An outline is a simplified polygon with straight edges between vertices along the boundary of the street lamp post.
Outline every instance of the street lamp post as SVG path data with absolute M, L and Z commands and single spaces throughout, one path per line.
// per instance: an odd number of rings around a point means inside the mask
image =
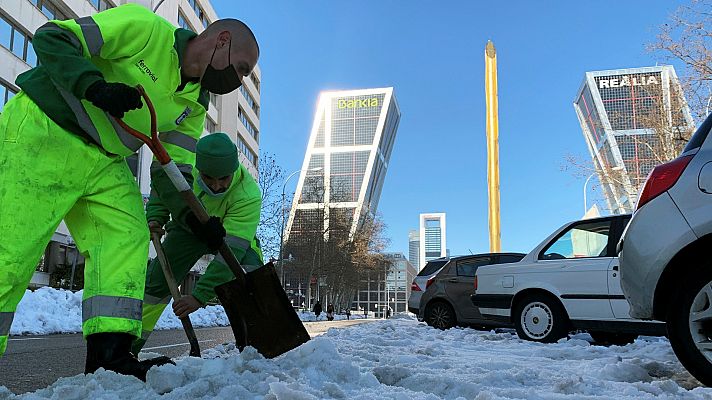
M 281 207 L 282 215 L 281 221 L 280 240 L 279 256 L 280 268 L 280 275 L 283 288 L 285 286 L 284 281 L 285 277 L 284 275 L 283 244 L 285 225 L 285 193 L 286 185 L 291 178 L 295 175 L 305 170 L 306 169 L 300 169 L 291 173 L 285 180 L 282 189 L 282 203 Z M 305 171 L 310 171 L 314 172 L 322 170 L 324 168 L 319 167 L 317 168 L 307 169 Z
M 590 174 L 586 180 L 583 187 L 583 192 L 584 212 L 584 216 L 588 210 L 587 207 L 587 186 L 589 182 L 589 181 L 596 173 L 594 172 Z

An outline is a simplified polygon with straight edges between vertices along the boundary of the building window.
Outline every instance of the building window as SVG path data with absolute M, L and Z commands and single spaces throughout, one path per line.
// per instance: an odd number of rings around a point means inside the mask
M 257 157 L 254 152 L 252 152 L 244 141 L 239 135 L 237 138 L 237 146 L 241 153 L 256 167 L 257 167 Z
M 250 74 L 250 78 L 253 83 L 258 91 L 260 91 L 260 83 L 259 78 L 253 73 Z
M 178 26 L 184 29 L 194 31 L 194 30 L 183 13 L 179 9 L 178 14 Z
M 68 19 L 67 15 L 59 10 L 59 9 L 55 4 L 48 0 L 30 0 L 48 19 L 53 20 L 63 20 Z
M 115 6 L 106 0 L 88 0 L 99 12 L 104 11 L 106 10 L 114 7 Z
M 204 10 L 202 8 L 199 3 L 195 0 L 188 0 L 189 5 L 192 7 L 195 13 L 205 28 L 210 24 L 210 22 L 205 14 Z
M 259 106 L 258 104 L 244 86 L 240 86 L 240 91 L 243 95 L 243 96 L 247 101 L 247 102 L 253 110 L 258 117 L 259 117 Z
M 18 92 L 8 84 L 1 80 L 0 81 L 0 111 L 1 113 L 3 106 Z
M 216 132 L 216 124 L 210 117 L 206 117 L 205 120 L 205 128 L 208 132 L 212 133 Z
M 247 130 L 254 139 L 259 142 L 259 132 L 252 123 L 247 116 L 241 106 L 238 106 L 238 114 L 239 118 Z
M 37 62 L 36 56 L 31 44 L 31 39 L 29 34 L 24 31 L 18 26 L 11 22 L 3 16 L 0 15 L 0 45 L 1 45 L 9 50 L 18 57 L 33 67 L 36 66 Z

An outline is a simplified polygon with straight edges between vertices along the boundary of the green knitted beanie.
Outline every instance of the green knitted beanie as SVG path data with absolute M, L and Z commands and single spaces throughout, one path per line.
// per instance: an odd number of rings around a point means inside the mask
M 227 134 L 220 132 L 211 134 L 201 138 L 197 143 L 196 148 L 196 168 L 202 173 L 213 178 L 219 178 L 233 174 L 239 167 L 238 155 L 236 146 Z

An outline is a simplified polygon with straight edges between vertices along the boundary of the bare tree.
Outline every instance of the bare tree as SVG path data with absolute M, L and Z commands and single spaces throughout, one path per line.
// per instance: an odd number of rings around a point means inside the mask
M 705 117 L 712 93 L 711 81 L 712 77 L 712 33 L 709 29 L 712 25 L 712 0 L 692 0 L 689 5 L 681 6 L 671 16 L 669 22 L 661 26 L 655 42 L 647 46 L 649 50 L 662 55 L 665 59 L 679 61 L 685 64 L 685 71 L 681 78 L 683 89 L 690 104 L 693 116 L 697 118 Z
M 281 196 L 281 185 L 284 179 L 284 169 L 278 165 L 274 156 L 270 153 L 262 153 L 260 157 L 259 177 L 258 181 L 262 194 L 262 203 L 260 221 L 257 231 L 257 237 L 259 238 L 263 254 L 266 259 L 274 258 L 278 257 L 281 236 L 282 214 L 283 200 Z
M 382 256 L 378 253 L 386 247 L 389 242 L 383 236 L 385 225 L 379 217 L 364 216 L 353 233 L 351 231 L 353 220 L 353 208 L 340 208 L 331 206 L 325 200 L 325 189 L 322 184 L 304 185 L 302 198 L 311 204 L 318 204 L 316 208 L 296 210 L 289 238 L 285 246 L 285 253 L 290 255 L 290 261 L 285 262 L 286 280 L 289 284 L 288 293 L 301 304 L 302 299 L 299 295 L 305 296 L 303 300 L 307 308 L 311 303 L 311 298 L 318 298 L 327 304 L 334 304 L 337 308 L 345 308 L 349 306 L 358 288 L 361 269 L 383 266 Z M 331 187 L 332 199 L 336 192 L 339 188 Z

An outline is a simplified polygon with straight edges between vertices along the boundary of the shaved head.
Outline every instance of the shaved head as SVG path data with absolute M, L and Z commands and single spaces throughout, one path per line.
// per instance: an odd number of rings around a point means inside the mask
M 238 38 L 243 40 L 239 45 L 245 44 L 244 40 L 247 39 L 254 43 L 259 56 L 259 46 L 256 38 L 253 32 L 246 24 L 239 20 L 230 18 L 224 18 L 226 19 L 221 19 L 214 22 L 209 25 L 202 34 L 209 36 L 215 36 L 225 31 L 229 32 L 233 38 Z

